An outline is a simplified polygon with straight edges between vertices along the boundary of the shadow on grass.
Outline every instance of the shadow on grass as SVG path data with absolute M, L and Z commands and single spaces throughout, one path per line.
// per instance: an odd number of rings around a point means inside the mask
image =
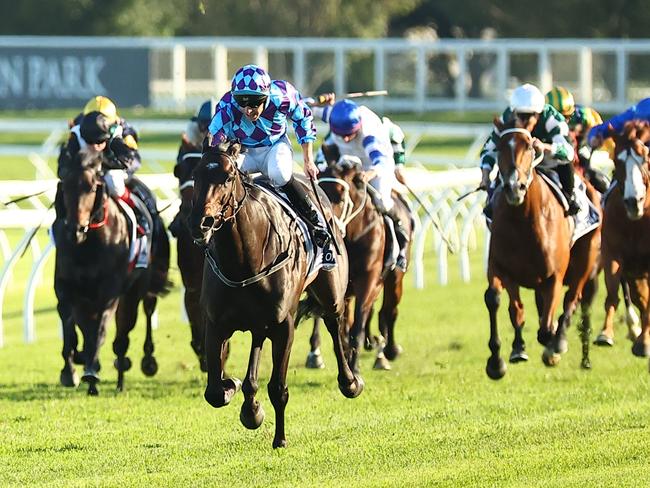
M 204 381 L 194 378 L 182 381 L 178 380 L 169 380 L 159 381 L 152 379 L 135 378 L 130 381 L 127 375 L 125 379 L 125 391 L 121 393 L 116 390 L 116 381 L 112 379 L 98 384 L 99 396 L 109 398 L 117 398 L 122 395 L 137 396 L 147 399 L 158 399 L 176 395 L 191 397 L 198 397 L 203 395 Z M 86 383 L 81 383 L 78 388 L 67 388 L 55 383 L 38 383 L 28 386 L 12 383 L 0 383 L 0 401 L 25 402 L 35 401 L 64 400 L 87 396 L 87 387 Z

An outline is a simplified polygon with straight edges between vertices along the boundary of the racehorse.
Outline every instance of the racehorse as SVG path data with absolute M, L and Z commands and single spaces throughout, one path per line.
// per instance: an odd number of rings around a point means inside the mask
M 72 362 L 85 365 L 82 380 L 88 383 L 88 394 L 96 396 L 100 370 L 99 349 L 104 341 L 108 320 L 116 313 L 116 334 L 112 349 L 116 355 L 115 366 L 118 371 L 117 389 L 122 391 L 124 384 L 124 374 L 132 365 L 126 353 L 129 345 L 129 333 L 136 324 L 138 304 L 142 301 L 147 323 L 146 335 L 141 369 L 146 376 L 153 376 L 158 368 L 154 353 L 151 317 L 155 311 L 158 297 L 168 292 L 169 243 L 160 218 L 154 214 L 152 250 L 148 267 L 131 269 L 129 258 L 132 233 L 127 218 L 113 199 L 109 195 L 101 176 L 102 156 L 80 153 L 79 158 L 62 177 L 63 201 L 66 218 L 54 224 L 53 231 L 56 243 L 56 257 L 54 287 L 58 302 L 57 308 L 63 327 L 63 351 L 64 366 L 60 374 L 60 382 L 67 387 L 78 386 L 79 380 Z M 83 351 L 78 351 L 75 324 L 81 329 L 83 336 Z
M 273 448 L 286 446 L 284 412 L 288 399 L 286 378 L 296 315 L 300 296 L 304 289 L 318 306 L 333 340 L 338 367 L 338 386 L 347 398 L 357 397 L 363 389 L 363 380 L 351 372 L 344 354 L 344 323 L 345 293 L 348 276 L 348 263 L 340 232 L 333 235 L 342 251 L 337 257 L 337 266 L 331 271 L 320 270 L 315 276 L 308 277 L 309 264 L 303 236 L 296 221 L 289 217 L 277 199 L 255 184 L 239 171 L 237 163 L 241 146 L 237 141 L 228 141 L 206 150 L 194 173 L 194 200 L 191 215 L 191 232 L 196 241 L 207 246 L 201 301 L 205 317 L 208 382 L 204 395 L 207 402 L 215 408 L 227 405 L 241 385 L 244 396 L 240 417 L 242 424 L 249 429 L 258 429 L 264 418 L 264 411 L 255 396 L 258 389 L 258 365 L 262 346 L 266 338 L 271 339 L 273 368 L 268 388 L 268 394 L 275 411 L 276 422 Z M 243 385 L 236 379 L 223 377 L 224 346 L 235 330 L 251 331 L 252 339 L 248 368 Z
M 488 263 L 488 287 L 484 296 L 490 319 L 490 355 L 485 369 L 490 378 L 499 379 L 505 375 L 506 365 L 500 355 L 500 341 L 497 328 L 497 313 L 501 289 L 506 288 L 510 299 L 509 314 L 515 333 L 510 362 L 515 363 L 528 360 L 522 335 L 524 320 L 524 309 L 519 290 L 520 286 L 534 289 L 540 321 L 537 340 L 545 348 L 541 359 L 548 366 L 556 365 L 567 348 L 566 329 L 578 303 L 582 299 L 581 337 L 583 352 L 581 367 L 590 368 L 589 356 L 590 308 L 595 288 L 600 237 L 599 227 L 580 238 L 572 247 L 573 218 L 565 217 L 563 207 L 553 194 L 551 189 L 534 168 L 544 155 L 535 155 L 530 119 L 527 128 L 516 128 L 513 124 L 505 125 L 496 118 L 495 125 L 500 132 L 498 165 L 503 190 L 495 197 Z M 563 311 L 556 329 L 553 322 L 555 311 L 559 303 L 563 283 L 569 286 L 564 298 Z M 596 191 L 590 191 L 590 198 L 597 199 Z
M 384 269 L 384 260 L 386 249 L 386 231 L 383 218 L 373 202 L 368 185 L 364 180 L 359 164 L 345 160 L 338 160 L 325 145 L 323 151 L 329 164 L 319 175 L 319 183 L 330 200 L 339 225 L 343 230 L 350 263 L 350 279 L 347 296 L 355 299 L 354 313 L 349 313 L 352 319 L 349 337 L 349 363 L 354 372 L 359 370 L 359 356 L 362 342 L 368 349 L 372 348 L 369 326 L 374 303 L 383 287 L 384 291 L 383 303 L 379 316 L 380 339 L 374 369 L 391 369 L 387 359 L 394 360 L 402 349 L 395 341 L 394 328 L 397 316 L 397 307 L 401 299 L 403 272 L 398 269 Z M 314 322 L 314 330 L 310 339 L 311 350 L 308 357 L 308 366 L 321 367 L 322 362 L 319 351 L 320 338 L 318 332 L 318 321 Z M 408 210 L 400 199 L 396 198 L 396 204 L 403 215 L 402 220 L 410 225 Z
M 631 121 L 626 123 L 620 135 L 610 128 L 610 135 L 614 138 L 616 150 L 615 165 L 615 175 L 616 185 L 606 200 L 604 212 L 602 252 L 607 294 L 605 305 L 606 315 L 601 335 L 606 338 L 613 338 L 613 321 L 618 302 L 618 286 L 623 278 L 629 285 L 632 302 L 639 308 L 642 329 L 638 335 L 631 327 L 629 331 L 630 338 L 634 340 L 632 351 L 635 356 L 642 357 L 650 356 L 650 288 L 650 251 L 647 245 L 650 232 L 650 157 L 647 145 L 650 141 L 650 125 L 644 121 Z
M 179 185 L 181 196 L 181 204 L 179 212 L 170 228 L 177 241 L 177 261 L 184 287 L 184 303 L 191 329 L 191 346 L 199 360 L 200 367 L 203 372 L 207 371 L 204 346 L 205 329 L 200 304 L 201 287 L 203 276 L 204 254 L 203 250 L 195 244 L 190 232 L 188 221 L 192 206 L 192 200 L 194 192 L 194 182 L 191 174 L 201 158 L 201 148 L 193 145 L 184 138 L 179 151 L 178 162 L 174 169 L 174 174 L 179 180 Z

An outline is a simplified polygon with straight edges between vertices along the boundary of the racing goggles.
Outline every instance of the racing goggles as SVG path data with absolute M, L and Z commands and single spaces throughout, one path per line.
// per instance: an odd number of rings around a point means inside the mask
M 245 94 L 234 94 L 233 97 L 236 103 L 241 107 L 245 107 L 256 108 L 265 103 L 269 95 Z

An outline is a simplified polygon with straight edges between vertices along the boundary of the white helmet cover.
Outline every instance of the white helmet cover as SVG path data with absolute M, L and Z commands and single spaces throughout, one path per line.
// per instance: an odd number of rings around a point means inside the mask
M 510 100 L 510 107 L 513 112 L 530 113 L 540 113 L 543 111 L 545 103 L 545 98 L 541 91 L 536 86 L 527 83 L 516 88 L 512 93 Z

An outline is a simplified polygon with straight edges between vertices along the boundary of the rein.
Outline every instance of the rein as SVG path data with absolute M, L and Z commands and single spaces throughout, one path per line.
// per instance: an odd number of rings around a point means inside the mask
M 206 248 L 205 252 L 205 256 L 210 268 L 217 277 L 226 285 L 232 288 L 242 288 L 259 281 L 266 277 L 271 275 L 286 266 L 292 256 L 287 250 L 277 256 L 274 262 L 283 254 L 285 255 L 280 261 L 272 265 L 268 269 L 264 270 L 249 278 L 239 281 L 232 280 L 226 277 L 220 269 L 215 258 L 210 252 L 209 248 Z
M 319 185 L 325 182 L 329 182 L 339 184 L 344 188 L 344 196 L 343 209 L 340 217 L 335 217 L 344 238 L 346 234 L 346 228 L 349 222 L 350 222 L 359 215 L 364 208 L 368 197 L 367 182 L 364 182 L 364 196 L 362 201 L 359 206 L 355 209 L 354 204 L 350 196 L 350 184 L 343 179 L 330 177 L 319 178 L 318 181 Z

